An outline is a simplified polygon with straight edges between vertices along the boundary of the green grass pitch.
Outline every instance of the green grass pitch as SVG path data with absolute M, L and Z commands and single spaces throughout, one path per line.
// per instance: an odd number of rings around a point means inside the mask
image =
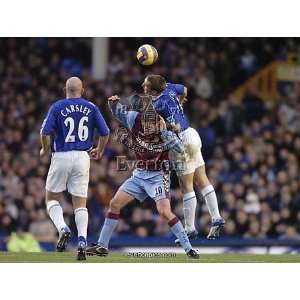
M 0 263 L 300 263 L 300 255 L 291 254 L 275 255 L 265 255 L 243 254 L 202 254 L 199 260 L 194 260 L 189 258 L 184 254 L 177 254 L 176 257 L 170 257 L 166 258 L 162 257 L 157 258 L 137 257 L 131 257 L 123 253 L 112 253 L 105 257 L 88 256 L 86 261 L 80 262 L 76 261 L 75 256 L 76 254 L 71 252 L 63 253 L 48 252 L 38 253 L 16 253 L 0 252 Z

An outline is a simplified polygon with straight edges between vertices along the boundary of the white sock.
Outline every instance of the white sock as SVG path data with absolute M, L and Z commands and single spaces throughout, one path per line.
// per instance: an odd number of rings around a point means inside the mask
M 207 207 L 211 217 L 213 221 L 217 219 L 221 218 L 218 207 L 218 204 L 216 194 L 214 189 L 212 185 L 209 185 L 202 189 L 201 192 L 206 202 Z
M 82 207 L 74 210 L 75 216 L 75 220 L 78 233 L 78 237 L 83 236 L 86 240 L 87 236 L 88 218 L 88 213 L 87 208 L 83 207 Z
M 185 224 L 185 229 L 188 233 L 194 231 L 195 229 L 195 215 L 197 203 L 197 200 L 194 192 L 190 192 L 183 195 L 183 208 Z
M 64 220 L 62 207 L 61 206 L 59 202 L 55 200 L 51 200 L 47 202 L 47 211 L 50 217 L 58 231 L 60 232 L 62 228 L 67 227 L 67 226 Z

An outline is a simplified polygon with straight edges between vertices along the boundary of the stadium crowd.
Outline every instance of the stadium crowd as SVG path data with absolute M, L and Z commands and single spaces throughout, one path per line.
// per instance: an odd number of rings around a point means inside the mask
M 111 38 L 108 72 L 104 81 L 93 81 L 91 74 L 91 38 L 2 38 L 0 45 L 0 236 L 7 237 L 14 231 L 29 231 L 40 242 L 56 241 L 56 232 L 46 213 L 44 201 L 44 187 L 50 158 L 39 158 L 39 132 L 42 121 L 52 101 L 64 97 L 62 88 L 67 77 L 76 75 L 81 77 L 85 85 L 85 96 L 99 106 L 113 131 L 119 124 L 113 119 L 106 105 L 106 98 L 113 94 L 128 95 L 134 91 L 139 91 L 146 72 L 164 75 L 169 81 L 185 83 L 189 91 L 188 101 L 184 108 L 193 127 L 197 129 L 201 137 L 208 175 L 215 187 L 222 215 L 227 221 L 223 237 L 299 239 L 300 235 L 300 100 L 300 84 L 286 84 L 281 87 L 279 100 L 275 107 L 270 107 L 254 88 L 244 96 L 239 106 L 230 92 L 261 67 L 276 59 L 285 59 L 288 53 L 300 51 L 300 39 L 179 38 L 175 39 Z M 125 155 L 132 159 L 131 154 L 112 137 L 101 161 L 91 163 L 90 183 L 88 204 L 89 212 L 89 234 L 93 236 L 98 233 L 106 212 L 106 208 L 112 196 L 121 183 L 130 175 L 130 171 L 118 171 L 116 157 Z M 145 201 L 142 206 L 134 203 L 123 209 L 116 235 L 133 234 L 143 237 L 155 235 L 169 236 L 169 226 L 155 213 L 153 201 Z M 135 52 L 139 45 L 146 42 L 151 43 L 159 49 L 159 62 L 151 68 L 140 67 L 135 58 Z M 210 228 L 210 218 L 204 202 L 199 194 L 197 217 L 198 228 L 204 236 Z M 182 218 L 182 202 L 176 176 L 172 175 L 172 205 L 175 213 Z M 67 194 L 63 206 L 67 222 L 75 230 L 73 213 L 69 198 Z

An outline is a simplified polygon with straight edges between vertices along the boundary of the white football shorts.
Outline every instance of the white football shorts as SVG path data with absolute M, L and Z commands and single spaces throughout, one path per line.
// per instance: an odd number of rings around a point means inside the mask
M 71 194 L 78 197 L 87 197 L 89 180 L 90 158 L 86 151 L 69 151 L 65 152 L 57 152 L 53 153 L 49 170 L 46 182 L 46 190 L 52 192 L 56 193 L 61 192 L 67 190 Z
M 201 139 L 197 131 L 193 128 L 190 127 L 180 133 L 179 136 L 183 143 L 185 150 L 183 154 L 176 154 L 176 160 L 183 162 L 175 164 L 182 167 L 176 168 L 176 172 L 179 176 L 193 173 L 199 167 L 205 165 L 201 151 L 202 144 Z

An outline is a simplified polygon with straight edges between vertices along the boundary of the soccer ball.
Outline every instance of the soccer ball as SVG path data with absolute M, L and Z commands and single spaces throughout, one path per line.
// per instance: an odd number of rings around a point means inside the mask
M 149 66 L 155 63 L 158 57 L 158 53 L 156 49 L 156 48 L 151 45 L 147 44 L 145 44 L 140 47 L 139 48 L 137 52 L 137 58 L 140 64 Z

